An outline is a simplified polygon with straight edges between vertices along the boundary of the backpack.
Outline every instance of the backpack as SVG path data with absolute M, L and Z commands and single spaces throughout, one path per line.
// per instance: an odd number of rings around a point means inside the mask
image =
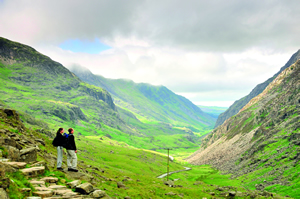
M 55 148 L 56 146 L 57 148 L 57 136 L 53 139 L 52 144 Z
M 64 132 L 63 136 L 65 139 L 64 143 L 63 144 L 63 148 L 67 148 L 67 147 L 69 144 L 69 134 L 65 133 Z

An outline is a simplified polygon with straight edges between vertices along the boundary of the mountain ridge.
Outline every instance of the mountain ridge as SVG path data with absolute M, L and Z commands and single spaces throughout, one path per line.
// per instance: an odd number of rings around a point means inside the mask
M 288 195 L 286 186 L 293 187 L 292 196 L 300 197 L 299 181 L 295 179 L 300 167 L 298 163 L 300 160 L 300 97 L 300 59 L 296 63 L 287 68 L 278 75 L 268 86 L 262 93 L 254 98 L 237 114 L 228 119 L 221 125 L 214 130 L 202 140 L 201 148 L 187 159 L 189 163 L 198 164 L 210 164 L 219 169 L 232 174 L 236 178 L 243 178 L 247 187 L 253 189 L 282 192 L 280 193 Z
M 116 104 L 120 107 L 124 107 L 124 103 L 127 104 L 125 108 L 129 108 L 131 112 L 138 115 L 142 112 L 148 114 L 145 116 L 151 117 L 157 120 L 165 122 L 169 122 L 168 118 L 164 118 L 163 114 L 166 114 L 172 119 L 180 118 L 184 121 L 188 121 L 190 117 L 191 119 L 196 121 L 201 122 L 205 125 L 212 125 L 213 118 L 207 114 L 202 111 L 202 110 L 187 99 L 181 96 L 174 93 L 164 86 L 154 86 L 150 84 L 146 83 L 136 83 L 131 80 L 119 79 L 111 79 L 105 78 L 100 75 L 95 75 L 90 71 L 88 69 L 81 66 L 74 66 L 69 69 L 81 79 L 86 82 L 98 86 L 100 86 L 108 90 L 112 95 Z M 136 95 L 134 97 L 141 99 L 145 103 L 150 104 L 154 108 L 161 109 L 165 112 L 155 112 L 152 110 L 145 110 L 140 101 L 134 101 L 133 97 L 127 93 L 131 92 Z M 174 110 L 170 106 L 171 103 L 176 105 L 179 109 Z M 144 111 L 138 111 L 139 109 Z M 205 119 L 206 116 L 209 119 Z
M 253 98 L 261 93 L 281 72 L 293 64 L 298 60 L 300 59 L 300 49 L 295 53 L 293 54 L 289 60 L 275 75 L 264 82 L 257 85 L 249 94 L 238 100 L 233 103 L 224 113 L 220 114 L 215 124 L 215 128 L 222 124 L 223 122 L 232 116 L 236 114 Z

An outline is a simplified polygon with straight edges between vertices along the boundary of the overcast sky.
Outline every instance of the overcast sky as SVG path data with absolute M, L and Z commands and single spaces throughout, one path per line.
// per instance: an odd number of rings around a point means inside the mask
M 136 82 L 144 82 L 156 85 L 163 85 L 176 93 L 186 97 L 196 104 L 203 105 L 228 106 L 238 99 L 246 95 L 257 85 L 275 74 L 300 47 L 299 0 L 291 0 L 287 1 L 279 0 L 184 0 L 84 0 L 0 0 L 0 36 L 29 45 L 46 55 L 68 67 L 74 64 L 80 65 L 90 69 L 94 74 L 98 74 L 108 78 L 121 78 L 130 79 Z

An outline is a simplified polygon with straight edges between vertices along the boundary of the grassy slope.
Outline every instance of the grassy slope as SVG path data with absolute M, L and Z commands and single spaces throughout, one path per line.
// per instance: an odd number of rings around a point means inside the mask
M 167 196 L 164 194 L 172 191 L 176 194 L 183 194 L 186 199 L 193 198 L 210 197 L 210 192 L 215 190 L 217 185 L 224 186 L 235 186 L 234 190 L 245 191 L 245 189 L 239 186 L 239 181 L 229 179 L 230 176 L 221 175 L 215 170 L 207 166 L 193 166 L 191 171 L 184 172 L 170 176 L 170 179 L 180 178 L 180 180 L 175 182 L 175 185 L 182 185 L 182 188 L 172 188 L 162 184 L 166 179 L 157 179 L 156 176 L 166 172 L 167 160 L 166 156 L 156 152 L 139 149 L 130 146 L 125 143 L 112 140 L 104 136 L 79 136 L 75 131 L 75 136 L 78 149 L 78 156 L 79 170 L 87 172 L 91 175 L 94 175 L 98 180 L 95 185 L 96 187 L 106 191 L 106 193 L 112 197 L 124 198 L 126 196 L 133 198 L 174 198 L 174 196 Z M 28 188 L 34 189 L 28 182 L 30 179 L 25 178 L 20 172 L 16 173 L 6 173 L 6 176 L 10 178 L 12 182 L 8 190 L 10 198 L 15 199 L 23 198 L 24 196 L 20 189 L 23 188 Z M 46 146 L 39 144 L 38 146 L 41 150 L 38 154 L 37 160 L 48 162 L 48 159 L 44 159 L 44 153 L 56 155 L 56 149 L 51 144 L 52 139 L 35 131 L 26 128 L 22 135 L 29 138 L 32 134 L 35 138 L 44 139 Z M 21 123 L 16 124 L 4 118 L 0 118 L 0 128 L 8 130 L 15 133 L 18 133 L 15 128 Z M 62 184 L 62 179 L 71 182 L 63 172 L 52 170 L 56 168 L 50 167 L 43 176 L 55 176 L 59 178 L 59 184 Z M 183 169 L 183 165 L 177 162 L 170 162 L 170 171 L 179 170 Z M 129 189 L 126 190 L 117 188 L 117 181 L 121 181 L 128 177 L 133 180 L 123 182 Z M 63 167 L 66 168 L 66 157 L 64 156 Z M 195 181 L 199 181 L 201 185 L 193 185 Z M 5 149 L 0 145 L 0 151 Z
M 108 103 L 105 99 L 110 97 L 106 90 L 85 83 L 80 80 L 60 64 L 41 54 L 28 46 L 13 42 L 0 38 L 0 48 L 5 50 L 1 50 L 0 73 L 0 101 L 4 102 L 11 107 L 27 113 L 26 117 L 23 116 L 24 121 L 32 125 L 32 127 L 38 129 L 42 128 L 53 132 L 59 127 L 69 128 L 71 126 L 84 135 L 103 135 L 110 134 L 116 140 L 123 141 L 140 148 L 155 149 L 163 147 L 179 147 L 181 146 L 194 147 L 198 145 L 194 143 L 198 136 L 189 133 L 192 131 L 181 127 L 181 125 L 173 126 L 163 122 L 138 119 L 128 111 L 118 106 L 118 112 L 113 108 L 114 104 Z M 46 122 L 35 123 L 31 120 L 29 115 Z M 96 94 L 103 95 L 104 100 L 98 100 Z M 13 60 L 10 56 L 10 50 L 14 55 Z M 157 109 L 151 106 L 146 109 Z M 167 118 L 167 114 L 160 116 Z
M 79 76 L 82 80 L 94 85 L 103 87 L 111 93 L 114 99 L 115 105 L 132 113 L 141 121 L 145 123 L 159 123 L 157 122 L 169 123 L 175 126 L 191 128 L 192 130 L 199 131 L 210 129 L 214 122 L 214 119 L 201 111 L 198 107 L 194 105 L 187 99 L 174 93 L 163 86 L 154 86 L 149 84 L 141 83 L 137 84 L 130 80 L 118 79 L 108 79 L 101 76 L 92 74 L 88 69 L 75 67 L 77 68 L 70 68 L 75 74 Z
M 255 143 L 253 147 L 244 153 L 235 164 L 242 166 L 233 172 L 236 177 L 243 182 L 243 186 L 253 190 L 260 186 L 265 190 L 275 192 L 284 195 L 288 195 L 295 198 L 300 198 L 300 183 L 299 176 L 300 167 L 299 162 L 300 148 L 299 144 L 300 130 L 299 122 L 300 120 L 299 97 L 300 90 L 299 85 L 300 61 L 286 69 L 283 73 L 279 75 L 277 81 L 272 82 L 267 89 L 247 106 L 247 108 L 236 115 L 230 118 L 228 123 L 226 123 L 228 131 L 219 131 L 216 128 L 213 133 L 207 136 L 203 141 L 203 146 L 206 147 L 208 143 L 212 143 L 224 135 L 229 139 L 240 133 L 245 134 L 257 128 L 256 132 L 251 141 Z

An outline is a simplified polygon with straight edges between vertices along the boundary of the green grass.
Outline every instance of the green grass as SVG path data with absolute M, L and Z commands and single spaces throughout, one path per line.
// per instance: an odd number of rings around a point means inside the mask
M 10 180 L 10 185 L 7 191 L 10 199 L 18 199 L 23 198 L 24 194 L 20 191 L 20 189 L 25 188 L 31 188 L 31 190 L 34 190 L 33 186 L 29 183 L 27 178 L 23 175 L 22 175 L 20 171 L 16 171 L 18 172 L 8 173 L 6 173 L 6 178 L 7 176 Z

